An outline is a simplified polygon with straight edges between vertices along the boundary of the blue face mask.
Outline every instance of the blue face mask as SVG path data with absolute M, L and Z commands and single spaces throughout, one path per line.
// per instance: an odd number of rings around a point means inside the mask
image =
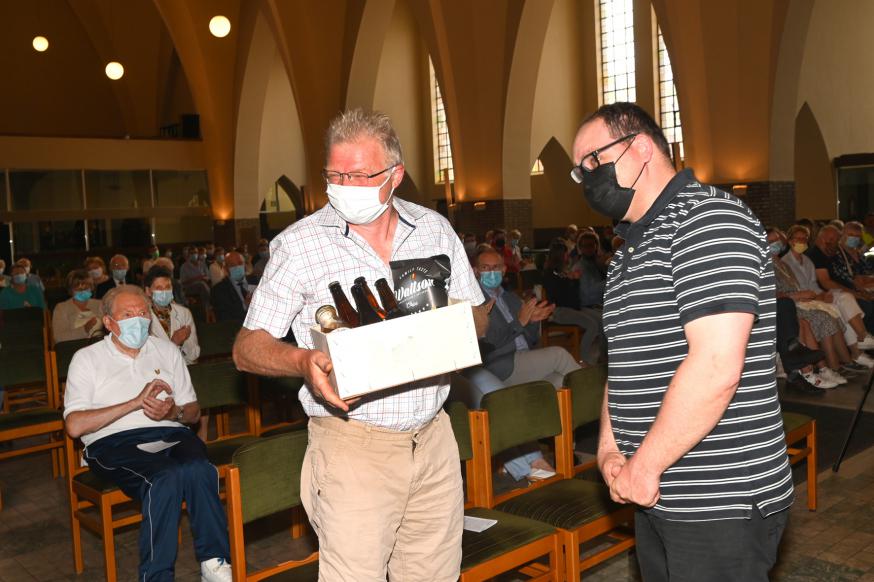
M 27 275 L 25 274 L 17 274 L 12 276 L 12 280 L 14 284 L 19 285 L 25 284 L 27 279 Z
M 846 239 L 846 243 L 849 248 L 862 248 L 862 241 L 860 237 L 854 236 L 848 236 Z
M 769 245 L 770 251 L 772 255 L 779 255 L 783 252 L 784 248 L 783 243 L 779 241 L 775 241 Z
M 112 272 L 114 280 L 119 281 L 124 281 L 127 273 L 127 269 L 113 269 Z
M 141 349 L 148 339 L 151 320 L 146 318 L 137 316 L 118 321 L 116 321 L 120 329 L 120 334 L 117 336 L 120 342 L 132 349 Z
M 229 268 L 229 276 L 231 280 L 236 283 L 242 281 L 245 276 L 245 269 L 243 265 L 237 265 Z
M 75 301 L 80 302 L 85 302 L 92 298 L 92 290 L 80 290 L 73 293 L 73 297 Z
M 166 307 L 170 304 L 173 299 L 173 290 L 161 290 L 159 291 L 152 291 L 152 299 L 157 306 L 161 307 Z
M 503 278 L 501 271 L 486 271 L 480 273 L 479 276 L 481 284 L 488 289 L 497 289 L 501 284 Z

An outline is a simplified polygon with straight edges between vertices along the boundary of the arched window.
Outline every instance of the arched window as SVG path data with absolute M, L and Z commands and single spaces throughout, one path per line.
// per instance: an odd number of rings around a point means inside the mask
M 544 167 L 542 162 L 539 156 L 535 161 L 531 169 L 530 174 L 533 175 L 540 175 L 544 174 Z
M 661 28 L 657 26 L 658 79 L 659 89 L 659 102 L 660 124 L 669 144 L 679 143 L 680 159 L 684 160 L 683 138 L 679 107 L 670 58 L 663 37 Z
M 449 181 L 454 183 L 454 173 L 452 153 L 444 104 L 441 92 L 432 62 L 429 57 L 430 82 L 431 88 L 432 122 L 435 178 L 436 183 L 444 183 L 444 171 L 448 172 Z
M 601 59 L 602 99 L 604 104 L 626 101 L 636 102 L 635 54 L 633 0 L 599 0 L 600 47 Z

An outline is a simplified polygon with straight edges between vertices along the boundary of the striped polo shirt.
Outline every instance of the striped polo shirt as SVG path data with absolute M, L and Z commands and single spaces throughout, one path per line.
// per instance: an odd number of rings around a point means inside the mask
M 634 454 L 652 425 L 672 378 L 689 351 L 683 325 L 700 317 L 727 312 L 751 313 L 756 315 L 748 345 L 740 384 L 724 415 L 712 432 L 661 476 L 659 501 L 649 512 L 658 517 L 671 520 L 700 521 L 750 517 L 754 505 L 766 516 L 791 506 L 793 490 L 775 378 L 775 286 L 773 269 L 763 228 L 749 208 L 737 198 L 718 189 L 698 183 L 690 170 L 683 170 L 671 180 L 643 218 L 633 224 L 622 223 L 615 230 L 626 242 L 616 253 L 609 268 L 604 304 L 603 321 L 609 350 L 608 403 L 614 437 L 620 451 L 628 457 Z

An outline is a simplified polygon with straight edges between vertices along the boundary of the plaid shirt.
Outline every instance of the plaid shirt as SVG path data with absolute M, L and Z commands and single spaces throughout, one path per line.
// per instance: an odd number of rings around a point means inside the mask
M 356 277 L 364 276 L 371 285 L 381 277 L 393 282 L 391 270 L 362 237 L 353 231 L 328 203 L 322 209 L 290 226 L 271 242 L 270 258 L 250 305 L 244 325 L 249 329 L 263 329 L 276 338 L 283 338 L 291 326 L 300 348 L 313 348 L 309 327 L 315 325 L 315 312 L 319 306 L 334 303 L 328 287 L 332 281 L 339 281 L 347 294 Z M 450 258 L 452 271 L 446 288 L 450 296 L 479 306 L 484 300 L 462 244 L 449 222 L 434 211 L 394 197 L 393 205 L 399 216 L 390 260 L 420 259 L 444 253 Z M 350 409 L 347 417 L 393 430 L 406 431 L 416 429 L 431 420 L 443 405 L 449 390 L 448 376 L 444 375 L 370 394 Z M 300 391 L 299 398 L 308 416 L 340 416 L 346 414 L 316 401 L 306 384 Z

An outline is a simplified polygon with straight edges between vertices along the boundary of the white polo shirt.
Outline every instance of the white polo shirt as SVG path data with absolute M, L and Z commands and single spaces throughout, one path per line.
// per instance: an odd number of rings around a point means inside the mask
M 136 358 L 132 358 L 119 350 L 112 341 L 110 334 L 104 340 L 76 352 L 69 367 L 64 402 L 64 418 L 72 412 L 99 409 L 122 403 L 138 396 L 146 384 L 157 378 L 165 381 L 173 390 L 172 396 L 179 407 L 194 401 L 196 397 L 185 362 L 178 348 L 168 340 L 150 336 Z M 154 427 L 180 427 L 185 425 L 172 421 L 155 421 L 148 418 L 141 409 L 126 415 L 97 431 L 81 437 L 82 442 L 87 446 L 101 438 L 127 430 Z

